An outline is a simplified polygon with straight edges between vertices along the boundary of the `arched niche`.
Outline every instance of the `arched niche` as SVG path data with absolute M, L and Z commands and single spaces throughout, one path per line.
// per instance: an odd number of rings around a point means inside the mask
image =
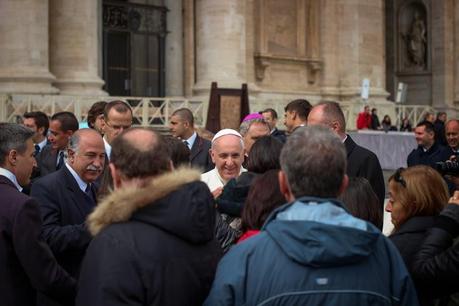
M 431 39 L 430 26 L 430 20 L 427 8 L 424 1 L 415 0 L 411 1 L 404 1 L 398 11 L 398 34 L 397 38 L 398 46 L 398 71 L 402 73 L 423 73 L 430 72 L 430 43 Z

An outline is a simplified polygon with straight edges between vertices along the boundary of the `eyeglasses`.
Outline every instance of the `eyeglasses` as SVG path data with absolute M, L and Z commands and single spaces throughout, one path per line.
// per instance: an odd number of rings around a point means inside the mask
M 406 169 L 404 168 L 398 168 L 395 173 L 394 176 L 394 180 L 399 183 L 404 187 L 406 188 L 407 186 L 406 182 L 401 175 L 401 173 Z

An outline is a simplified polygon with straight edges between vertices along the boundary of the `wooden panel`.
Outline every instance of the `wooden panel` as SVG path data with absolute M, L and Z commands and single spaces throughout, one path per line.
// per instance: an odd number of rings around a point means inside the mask
M 233 96 L 220 96 L 220 121 L 222 129 L 227 128 L 238 130 L 240 124 L 241 102 L 241 97 Z

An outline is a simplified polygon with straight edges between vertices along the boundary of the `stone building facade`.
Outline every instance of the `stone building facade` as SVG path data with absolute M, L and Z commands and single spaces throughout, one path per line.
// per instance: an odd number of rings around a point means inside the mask
M 216 81 L 220 87 L 240 88 L 242 83 L 248 84 L 251 108 L 255 111 L 268 106 L 281 110 L 288 101 L 297 98 L 305 98 L 315 102 L 321 99 L 333 99 L 353 108 L 355 114 L 363 103 L 360 96 L 362 81 L 367 78 L 370 83 L 370 96 L 368 102 L 387 113 L 394 114 L 394 101 L 399 81 L 408 84 L 406 104 L 431 106 L 455 115 L 459 99 L 459 3 L 453 0 L 180 0 L 78 0 L 1 0 L 0 5 L 0 93 L 15 94 L 83 95 L 98 97 L 109 94 L 116 95 L 166 96 L 193 97 L 208 102 L 211 81 Z M 125 91 L 115 91 L 124 86 Z

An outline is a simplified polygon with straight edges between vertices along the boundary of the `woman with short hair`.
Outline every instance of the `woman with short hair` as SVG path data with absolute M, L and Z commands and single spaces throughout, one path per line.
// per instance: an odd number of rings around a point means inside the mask
M 447 186 L 445 182 L 438 172 L 432 168 L 424 165 L 420 165 L 405 169 L 401 168 L 396 171 L 389 179 L 389 200 L 385 210 L 391 213 L 391 219 L 395 229 L 389 237 L 399 250 L 410 273 L 413 273 L 413 266 L 415 257 L 419 251 L 422 243 L 426 236 L 428 230 L 433 227 L 436 218 L 442 210 L 448 201 L 449 196 Z M 430 305 L 432 301 L 427 298 L 424 291 L 418 290 L 418 295 L 421 305 Z

